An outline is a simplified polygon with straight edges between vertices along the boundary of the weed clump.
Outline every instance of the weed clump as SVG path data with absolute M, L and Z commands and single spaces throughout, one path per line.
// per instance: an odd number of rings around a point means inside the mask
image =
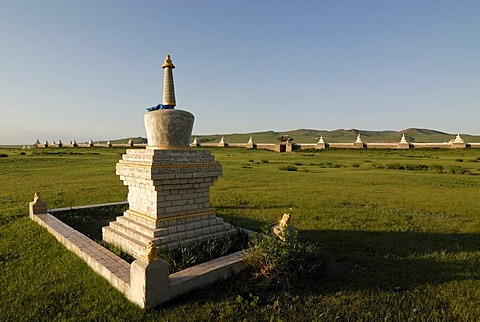
M 280 170 L 285 171 L 297 171 L 298 169 L 299 168 L 293 165 L 285 165 L 287 166 L 282 166 L 281 165 Z
M 168 263 L 170 273 L 174 273 L 192 266 L 239 251 L 247 247 L 248 243 L 248 233 L 247 233 L 238 229 L 236 234 L 222 237 L 211 237 L 204 241 L 196 241 L 188 245 L 180 245 L 176 250 L 168 250 L 165 248 L 158 248 L 158 253 L 159 257 Z
M 405 166 L 403 164 L 397 163 L 391 163 L 389 164 L 388 164 L 384 167 L 387 169 L 404 170 L 405 170 Z
M 2 153 L 0 153 L 0 157 L 8 157 L 8 154 Z
M 273 282 L 288 286 L 293 283 L 317 274 L 326 272 L 326 260 L 319 246 L 310 242 L 299 242 L 297 233 L 285 229 L 281 239 L 276 236 L 271 234 L 268 229 L 265 229 L 263 234 L 255 234 L 250 237 L 249 246 L 244 252 L 244 257 L 246 264 L 253 268 L 255 277 L 260 278 L 264 278 L 268 282 Z
M 430 170 L 431 171 L 435 173 L 443 173 L 444 171 L 444 167 L 442 165 L 438 164 L 433 164 L 429 166 Z
M 451 166 L 446 170 L 442 165 L 438 164 L 427 165 L 421 164 L 411 164 L 389 163 L 391 164 L 382 165 L 378 164 L 373 167 L 379 169 L 392 169 L 397 170 L 420 171 L 428 171 L 440 174 L 444 173 L 453 174 L 471 174 L 471 171 L 460 166 Z
M 415 171 L 428 171 L 429 167 L 427 165 L 419 164 L 406 164 L 405 167 L 406 170 Z
M 448 173 L 453 174 L 471 174 L 470 170 L 464 168 L 460 166 L 452 166 L 448 168 Z

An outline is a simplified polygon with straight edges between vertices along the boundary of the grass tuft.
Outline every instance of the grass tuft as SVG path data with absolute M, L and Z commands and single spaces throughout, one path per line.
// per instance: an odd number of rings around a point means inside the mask
M 247 247 L 248 243 L 248 234 L 241 230 L 237 230 L 237 233 L 232 235 L 227 235 L 223 237 L 212 237 L 202 241 L 196 241 L 191 244 L 185 246 L 181 245 L 175 250 L 168 250 L 165 248 L 158 248 L 158 253 L 160 257 L 168 263 L 170 273 L 174 273 L 195 265 L 239 251 Z
M 282 166 L 281 165 L 280 170 L 285 171 L 297 171 L 298 169 L 299 168 L 293 165 L 284 165 L 286 166 Z
M 280 283 L 283 285 L 288 286 L 295 282 L 307 279 L 315 275 L 321 273 L 326 275 L 326 260 L 319 247 L 311 242 L 299 242 L 297 232 L 286 229 L 280 233 L 281 238 L 274 235 L 266 228 L 262 234 L 253 234 L 249 243 L 249 247 L 244 252 L 244 258 L 246 263 L 253 268 L 255 276 L 264 278 L 270 283 Z

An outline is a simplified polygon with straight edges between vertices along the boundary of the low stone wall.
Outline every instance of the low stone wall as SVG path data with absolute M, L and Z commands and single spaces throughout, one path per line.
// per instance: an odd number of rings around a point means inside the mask
M 370 143 L 366 142 L 350 142 L 346 143 L 292 143 L 292 151 L 308 149 L 316 149 L 320 150 L 329 148 L 346 149 L 409 149 L 413 148 L 420 149 L 432 148 L 437 149 L 451 149 L 474 148 L 480 148 L 480 143 L 457 143 L 453 142 L 433 143 L 418 143 L 396 142 L 374 142 Z M 261 149 L 270 150 L 278 152 L 287 152 L 285 151 L 280 151 L 279 144 L 261 143 L 248 144 L 242 143 L 225 143 L 224 145 L 220 145 L 217 143 L 206 143 L 195 146 L 204 148 L 213 147 L 238 147 L 252 149 Z
M 401 148 L 399 143 L 365 143 L 365 148 L 374 149 L 397 149 Z M 407 149 L 408 147 L 409 149 L 409 144 L 405 144 Z
M 315 149 L 317 148 L 317 144 L 306 144 L 300 143 L 302 144 L 294 144 L 293 146 L 293 150 L 297 150 L 310 149 Z
M 450 143 L 411 143 L 412 148 L 448 148 L 446 149 L 452 148 L 452 144 Z
M 215 147 L 223 147 L 218 144 L 220 143 L 201 143 L 203 144 L 199 144 L 198 147 L 210 147 L 208 148 Z
M 360 148 L 375 149 L 389 149 L 430 148 L 450 149 L 463 148 L 480 148 L 480 143 L 452 143 L 448 142 L 438 143 L 408 143 L 388 142 L 376 143 L 378 142 L 367 143 L 358 143 L 351 142 L 347 143 L 292 143 L 292 150 L 315 149 L 335 148 L 346 149 L 356 149 Z M 201 143 L 190 147 L 197 148 L 233 147 L 252 149 L 262 149 L 275 151 L 279 152 L 278 144 L 272 143 L 256 143 L 252 144 L 244 143 L 226 143 L 222 144 L 218 143 Z M 80 144 L 74 147 L 84 148 L 95 147 L 109 148 L 107 147 L 128 147 L 143 148 L 147 146 L 147 144 L 114 144 L 110 145 L 104 144 L 96 144 L 92 145 L 86 144 Z M 71 148 L 75 146 L 68 144 L 64 144 L 60 146 L 56 145 L 49 145 L 46 147 L 65 148 Z M 44 144 L 36 146 L 38 147 L 45 148 Z
M 257 149 L 262 149 L 271 150 L 275 151 L 276 145 L 276 144 L 259 143 L 256 143 L 255 145 Z
M 33 146 L 40 148 L 84 148 L 99 147 L 103 148 L 116 147 L 131 147 L 144 148 L 148 145 L 144 143 L 130 144 L 109 144 L 99 143 L 93 144 L 85 143 L 81 143 L 79 144 L 74 144 L 76 145 L 68 144 L 47 144 L 49 145 L 43 144 L 34 144 Z
M 204 263 L 173 274 L 168 275 L 168 264 L 162 260 L 149 263 L 142 260 L 136 260 L 131 264 L 122 259 L 115 254 L 101 246 L 83 234 L 70 227 L 49 213 L 36 213 L 30 203 L 30 218 L 46 228 L 57 240 L 87 263 L 94 271 L 104 278 L 113 286 L 120 291 L 131 301 L 143 308 L 149 309 L 185 293 L 214 283 L 227 278 L 240 271 L 245 267 L 241 251 Z M 55 212 L 67 210 L 72 208 L 53 209 L 49 212 Z M 83 209 L 97 206 L 77 207 Z
M 355 147 L 354 143 L 329 143 L 328 142 L 327 147 L 332 148 L 344 148 L 351 149 L 355 148 Z
M 113 253 L 98 244 L 83 234 L 75 230 L 47 212 L 46 214 L 30 214 L 30 218 L 45 228 L 61 243 L 68 249 L 73 252 L 83 260 L 97 273 L 106 279 L 113 286 L 126 295 L 130 294 L 130 264 Z

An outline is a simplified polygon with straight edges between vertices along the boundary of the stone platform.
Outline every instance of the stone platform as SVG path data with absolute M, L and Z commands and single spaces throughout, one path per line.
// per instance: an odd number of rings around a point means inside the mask
M 174 249 L 182 245 L 187 245 L 197 240 L 204 240 L 213 236 L 219 236 L 236 233 L 236 229 L 216 216 L 211 210 L 209 202 L 210 198 L 209 193 L 210 188 L 222 173 L 222 167 L 207 150 L 161 150 L 160 149 L 129 149 L 117 165 L 117 172 L 124 184 L 129 186 L 128 200 L 130 208 L 107 227 L 103 227 L 103 239 L 108 242 L 119 245 L 125 251 L 137 258 L 141 256 L 145 244 L 152 241 L 158 246 Z
M 121 292 L 130 300 L 143 308 L 150 309 L 164 302 L 195 289 L 203 287 L 227 278 L 246 267 L 241 251 L 191 267 L 181 271 L 171 274 L 165 269 L 167 264 L 161 261 L 149 265 L 141 260 L 137 260 L 130 264 L 81 233 L 75 230 L 47 212 L 46 207 L 40 210 L 36 207 L 30 207 L 30 218 L 48 230 L 57 240 L 87 263 L 94 271 L 103 277 L 113 286 Z M 76 207 L 50 210 L 52 212 L 65 211 Z M 78 207 L 82 209 L 96 208 L 102 205 Z

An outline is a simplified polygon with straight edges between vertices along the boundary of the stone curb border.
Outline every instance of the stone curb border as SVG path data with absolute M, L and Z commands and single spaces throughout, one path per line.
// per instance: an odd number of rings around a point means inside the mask
M 173 274 L 168 275 L 168 265 L 163 261 L 148 263 L 141 260 L 135 260 L 131 265 L 115 254 L 101 246 L 83 234 L 75 230 L 55 217 L 51 213 L 77 209 L 86 209 L 125 204 L 125 202 L 95 205 L 55 209 L 49 210 L 50 213 L 38 214 L 30 213 L 30 218 L 48 230 L 57 240 L 87 263 L 94 271 L 104 278 L 113 286 L 120 291 L 131 301 L 143 308 L 149 309 L 195 289 L 201 288 L 227 278 L 243 270 L 246 266 L 243 259 L 243 251 L 238 252 L 191 267 Z
M 48 211 L 49 213 L 62 212 L 72 210 L 76 210 L 91 209 L 104 207 L 122 205 L 128 205 L 128 201 L 124 201 L 120 202 L 116 202 L 99 204 L 89 205 L 79 206 L 67 207 L 63 208 L 49 209 Z

